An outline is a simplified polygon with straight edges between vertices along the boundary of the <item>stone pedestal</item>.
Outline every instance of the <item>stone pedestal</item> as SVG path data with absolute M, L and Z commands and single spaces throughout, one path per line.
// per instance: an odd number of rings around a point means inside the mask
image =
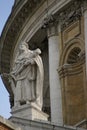
M 33 103 L 29 104 L 27 104 L 16 107 L 13 107 L 11 112 L 13 117 L 17 117 L 25 119 L 34 120 L 43 120 L 47 121 L 48 119 L 48 115 L 41 111 L 39 107 L 38 108 L 37 104 Z

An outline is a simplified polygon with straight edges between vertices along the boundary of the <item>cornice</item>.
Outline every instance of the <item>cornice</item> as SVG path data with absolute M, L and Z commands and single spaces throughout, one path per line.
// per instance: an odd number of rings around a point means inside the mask
M 57 17 L 59 17 L 59 19 L 61 27 L 61 31 L 65 30 L 65 28 L 66 28 L 70 25 L 76 21 L 80 20 L 83 15 L 84 17 L 84 13 L 86 9 L 87 11 L 87 0 L 73 0 L 69 6 L 66 7 L 68 8 L 66 8 L 59 13 L 58 12 Z
M 54 23 L 60 24 L 61 28 L 61 31 L 65 30 L 67 27 L 76 21 L 80 20 L 83 15 L 84 12 L 87 8 L 87 1 L 86 0 L 82 1 L 84 0 L 72 0 L 67 6 L 61 9 L 60 8 L 60 12 L 59 10 L 58 12 L 54 14 L 50 14 L 44 19 L 43 24 L 43 28 L 47 28 L 51 26 L 49 25 L 56 25 Z
M 66 8 L 68 9 L 66 9 L 59 14 L 61 26 L 61 30 L 63 30 L 69 26 L 69 25 L 78 20 L 80 20 L 80 19 L 82 15 L 82 10 L 81 5 L 82 7 L 82 1 L 77 1 L 79 0 L 75 1 L 68 7 Z

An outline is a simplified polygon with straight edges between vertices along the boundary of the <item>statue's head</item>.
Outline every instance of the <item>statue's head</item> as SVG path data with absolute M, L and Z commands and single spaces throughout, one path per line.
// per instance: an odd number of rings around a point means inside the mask
M 29 47 L 27 43 L 22 41 L 19 46 L 19 51 L 22 51 L 20 52 L 27 50 Z

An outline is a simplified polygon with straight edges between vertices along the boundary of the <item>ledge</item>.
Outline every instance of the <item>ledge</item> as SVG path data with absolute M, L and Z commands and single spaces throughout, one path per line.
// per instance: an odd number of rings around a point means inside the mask
M 16 127 L 13 123 L 6 119 L 1 116 L 0 117 L 0 124 L 1 124 L 11 129 L 12 130 L 21 130 L 21 129 Z

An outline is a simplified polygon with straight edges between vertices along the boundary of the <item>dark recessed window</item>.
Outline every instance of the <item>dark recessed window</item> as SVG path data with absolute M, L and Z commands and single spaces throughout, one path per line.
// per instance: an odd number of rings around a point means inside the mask
M 79 54 L 81 51 L 81 49 L 77 47 L 74 47 L 76 48 L 72 49 L 68 57 L 67 63 L 69 64 L 73 64 L 78 62 L 79 58 Z

